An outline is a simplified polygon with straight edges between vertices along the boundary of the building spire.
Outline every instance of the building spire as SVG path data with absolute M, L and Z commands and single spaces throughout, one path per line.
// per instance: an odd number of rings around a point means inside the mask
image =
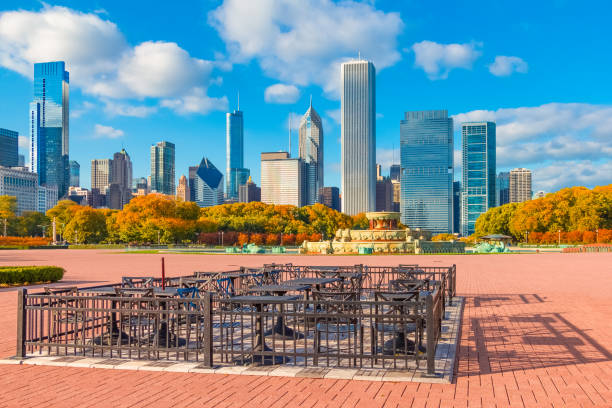
M 312 93 L 310 96 L 310 109 L 312 109 Z
M 238 89 L 237 94 L 237 110 L 240 111 L 240 94 Z
M 291 116 L 292 116 L 290 111 L 289 120 L 289 147 L 288 156 L 291 157 Z

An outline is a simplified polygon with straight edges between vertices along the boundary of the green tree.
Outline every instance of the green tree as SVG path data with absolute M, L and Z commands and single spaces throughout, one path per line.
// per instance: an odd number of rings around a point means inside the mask
M 43 229 L 47 234 L 50 230 L 50 222 L 49 218 L 42 213 L 34 211 L 26 211 L 18 218 L 17 227 L 17 234 L 20 236 L 43 236 Z
M 100 243 L 108 237 L 107 230 L 106 217 L 103 211 L 94 209 L 90 207 L 80 207 L 75 210 L 71 219 L 66 226 L 64 230 L 64 239 L 69 242 L 82 244 L 87 243 Z
M 5 196 L 0 196 L 0 222 L 2 223 L 0 227 L 4 236 L 6 236 L 11 232 L 9 229 L 9 222 L 11 227 L 12 227 L 17 209 L 17 200 L 15 196 L 3 195 Z

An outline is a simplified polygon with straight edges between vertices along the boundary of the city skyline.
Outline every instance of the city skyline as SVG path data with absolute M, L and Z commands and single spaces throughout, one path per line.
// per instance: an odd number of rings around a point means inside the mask
M 182 5 L 161 12 L 157 5 L 146 6 L 150 24 L 131 26 L 136 16 L 110 0 L 102 12 L 70 0 L 42 7 L 37 1 L 5 1 L 1 7 L 0 26 L 15 21 L 37 28 L 31 34 L 2 30 L 1 53 L 0 83 L 11 97 L 0 102 L 0 127 L 20 132 L 21 153 L 27 150 L 28 124 L 23 118 L 32 94 L 32 63 L 42 61 L 66 60 L 71 76 L 71 159 L 88 164 L 93 149 L 98 157 L 109 157 L 123 146 L 132 154 L 135 176 L 148 176 L 148 145 L 167 139 L 177 144 L 177 178 L 206 154 L 214 163 L 225 163 L 224 117 L 240 89 L 241 109 L 245 111 L 245 167 L 251 169 L 254 182 L 260 181 L 258 152 L 286 150 L 286 129 L 290 113 L 296 128 L 312 93 L 325 128 L 325 185 L 340 186 L 339 104 L 336 62 L 357 57 L 359 51 L 377 66 L 377 157 L 385 169 L 398 151 L 397 120 L 408 110 L 447 109 L 457 124 L 468 120 L 495 120 L 498 125 L 498 171 L 520 167 L 533 168 L 534 190 L 553 191 L 563 186 L 604 184 L 609 173 L 607 131 L 609 99 L 593 75 L 581 75 L 581 66 L 606 67 L 609 56 L 583 50 L 578 43 L 603 41 L 605 35 L 591 36 L 584 25 L 575 23 L 575 16 L 596 25 L 602 14 L 555 3 L 545 19 L 563 30 L 542 26 L 542 10 L 534 9 L 529 13 L 509 12 L 499 4 L 479 3 L 476 13 L 466 13 L 453 4 L 446 12 L 432 16 L 424 5 L 403 6 L 381 1 L 375 5 L 349 2 L 343 7 L 323 0 L 320 7 L 304 7 L 308 13 L 295 13 L 269 21 L 261 14 L 248 15 L 229 0 L 217 5 Z M 279 45 L 292 34 L 299 40 L 309 32 L 305 23 L 313 13 L 323 13 L 336 17 L 333 27 L 327 24 L 317 27 L 326 43 L 316 37 L 304 38 L 310 47 L 297 46 L 292 58 Z M 230 15 L 242 22 L 245 17 L 272 27 L 287 27 L 276 34 L 254 29 L 247 38 L 227 24 Z M 368 23 L 355 39 L 341 39 L 338 33 L 347 28 L 349 16 Z M 62 16 L 74 24 L 76 36 L 65 36 L 65 28 L 51 24 Z M 95 45 L 84 51 L 75 41 L 80 33 L 96 38 Z M 548 39 L 552 29 L 559 45 L 535 48 L 528 43 Z M 57 34 L 64 42 L 55 46 L 38 33 L 41 28 Z M 160 71 L 150 56 L 163 55 L 171 71 Z M 560 181 L 556 176 L 560 169 L 571 166 L 577 170 Z M 496 14 L 496 31 L 480 17 Z M 461 141 L 457 125 L 454 130 L 455 158 Z M 447 58 L 452 48 L 465 57 L 455 61 Z M 82 168 L 83 185 L 87 187 L 89 167 Z M 180 27 L 157 19 L 184 20 Z M 140 66 L 156 68 L 141 76 Z M 107 31 L 96 32 L 96 23 Z M 429 27 L 445 27 L 440 32 Z

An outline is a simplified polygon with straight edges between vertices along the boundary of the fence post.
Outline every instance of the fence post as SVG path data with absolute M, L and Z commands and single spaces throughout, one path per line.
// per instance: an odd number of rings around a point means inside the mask
M 203 312 L 204 317 L 203 324 L 203 348 L 204 352 L 203 361 L 203 366 L 212 367 L 213 363 L 213 337 L 212 322 L 213 318 L 212 297 L 210 292 L 207 291 L 202 294 Z
M 25 345 L 26 337 L 26 301 L 27 289 L 22 288 L 18 290 L 17 321 L 17 340 L 16 357 L 20 359 L 25 358 L 26 354 L 26 343 Z
M 435 375 L 435 346 L 436 342 L 435 333 L 435 322 L 433 306 L 433 298 L 432 294 L 428 294 L 426 298 L 426 320 L 427 342 L 426 350 L 427 358 L 427 375 Z

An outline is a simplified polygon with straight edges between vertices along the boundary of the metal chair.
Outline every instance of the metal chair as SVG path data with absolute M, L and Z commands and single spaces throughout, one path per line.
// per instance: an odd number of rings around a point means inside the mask
M 363 327 L 361 323 L 362 310 L 357 292 L 341 292 L 313 291 L 313 298 L 315 306 L 314 314 L 315 318 L 315 329 L 314 346 L 315 350 L 314 363 L 316 366 L 323 346 L 327 351 L 327 365 L 329 365 L 329 351 L 334 350 L 330 345 L 330 337 L 335 335 L 336 355 L 340 361 L 342 351 L 353 356 L 353 364 L 357 366 L 357 354 L 363 355 L 363 338 L 364 334 Z M 340 344 L 342 335 L 348 335 L 348 343 L 347 348 L 343 349 Z M 325 335 L 325 344 L 322 346 L 322 335 Z M 353 339 L 353 344 L 351 344 L 351 336 Z

